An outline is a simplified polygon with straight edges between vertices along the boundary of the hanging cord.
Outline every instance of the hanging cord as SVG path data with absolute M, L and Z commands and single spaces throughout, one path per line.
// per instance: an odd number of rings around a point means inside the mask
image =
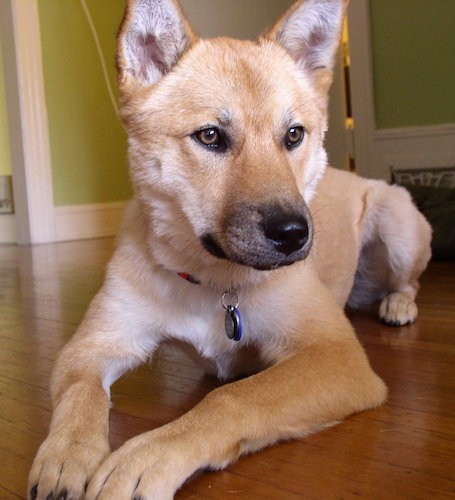
M 86 0 L 80 0 L 81 5 L 85 14 L 86 18 L 93 36 L 102 69 L 105 82 L 110 100 L 117 116 L 119 115 L 119 111 L 117 103 L 114 92 L 112 87 L 107 68 L 104 56 L 99 38 L 92 17 L 85 1 Z

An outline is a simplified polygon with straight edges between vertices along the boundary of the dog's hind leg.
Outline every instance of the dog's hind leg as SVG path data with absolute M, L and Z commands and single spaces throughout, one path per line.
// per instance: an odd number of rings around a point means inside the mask
M 407 191 L 403 188 L 386 186 L 391 195 L 383 197 L 381 209 L 383 217 L 378 221 L 378 237 L 384 242 L 388 258 L 387 295 L 382 299 L 379 310 L 380 319 L 389 325 L 398 326 L 411 323 L 416 319 L 418 311 L 415 300 L 419 285 L 418 281 L 421 274 L 425 269 L 431 256 L 430 242 L 431 238 L 431 228 L 427 221 L 414 205 Z
M 430 258 L 431 227 L 414 205 L 407 191 L 397 186 L 391 186 L 379 181 L 370 181 L 371 185 L 366 198 L 366 207 L 363 234 L 363 243 L 354 288 L 348 303 L 353 307 L 380 300 L 379 316 L 384 323 L 394 326 L 409 324 L 415 320 L 418 312 L 415 300 L 419 285 L 418 281 Z

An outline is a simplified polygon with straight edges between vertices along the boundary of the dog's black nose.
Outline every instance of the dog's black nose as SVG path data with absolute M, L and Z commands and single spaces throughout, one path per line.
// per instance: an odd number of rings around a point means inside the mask
M 265 235 L 273 244 L 276 250 L 288 256 L 293 253 L 302 249 L 308 240 L 309 236 L 309 229 L 307 220 L 302 216 L 292 216 L 294 217 L 284 216 L 275 216 L 265 221 L 264 226 L 264 231 Z

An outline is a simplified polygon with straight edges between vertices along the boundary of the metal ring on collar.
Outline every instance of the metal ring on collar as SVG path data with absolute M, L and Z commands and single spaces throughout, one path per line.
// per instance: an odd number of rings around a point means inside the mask
M 239 305 L 239 301 L 237 293 L 234 291 L 228 290 L 230 291 L 225 291 L 222 295 L 221 301 L 224 309 L 227 310 L 232 307 L 237 308 Z

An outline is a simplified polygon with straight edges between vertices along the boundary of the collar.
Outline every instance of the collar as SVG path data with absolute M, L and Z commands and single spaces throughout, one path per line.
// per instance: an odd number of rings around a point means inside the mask
M 202 283 L 198 280 L 193 276 L 187 273 L 181 272 L 178 273 L 178 277 L 179 276 L 183 279 L 191 283 L 200 285 Z

